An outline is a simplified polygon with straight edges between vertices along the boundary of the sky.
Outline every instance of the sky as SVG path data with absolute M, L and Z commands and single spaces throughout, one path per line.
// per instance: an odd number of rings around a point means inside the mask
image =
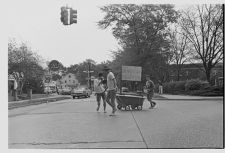
M 30 0 L 12 0 L 7 2 L 10 6 L 7 11 L 8 33 L 8 38 L 15 38 L 17 42 L 25 42 L 34 52 L 43 57 L 46 61 L 57 60 L 65 66 L 69 66 L 73 64 L 77 64 L 82 62 L 86 59 L 90 58 L 99 63 L 108 60 L 112 60 L 112 55 L 110 51 L 114 51 L 120 48 L 116 39 L 114 38 L 110 29 L 99 29 L 97 22 L 101 20 L 105 15 L 99 8 L 107 4 L 114 3 L 152 3 L 155 1 L 123 1 L 113 0 L 109 1 L 97 0 Z M 67 5 L 78 11 L 78 23 L 67 26 L 65 26 L 61 23 L 60 18 L 61 7 Z M 185 4 L 179 3 L 178 8 Z
M 45 59 L 49 61 L 55 59 L 61 62 L 64 66 L 68 66 L 72 64 L 76 64 L 90 58 L 94 60 L 98 63 L 106 60 L 110 60 L 111 56 L 110 51 L 115 50 L 119 47 L 116 39 L 112 35 L 110 29 L 103 30 L 98 28 L 97 23 L 99 21 L 104 17 L 104 14 L 100 11 L 99 7 L 104 5 L 96 3 L 98 1 L 91 1 L 87 3 L 83 1 L 77 0 L 76 1 L 66 0 L 21 0 L 17 1 L 13 1 L 14 5 L 11 5 L 11 10 L 8 15 L 11 20 L 9 20 L 9 38 L 15 38 L 19 42 L 26 42 L 28 46 L 30 46 L 34 52 L 36 52 L 40 55 Z M 78 11 L 78 23 L 67 26 L 65 26 L 61 23 L 60 18 L 61 7 L 67 5 Z

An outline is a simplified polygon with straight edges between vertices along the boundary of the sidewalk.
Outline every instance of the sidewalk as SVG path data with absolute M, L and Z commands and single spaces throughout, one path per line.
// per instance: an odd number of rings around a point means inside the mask
M 16 108 L 21 107 L 32 105 L 35 105 L 43 103 L 53 102 L 66 99 L 71 99 L 71 96 L 64 95 L 60 95 L 52 94 L 54 95 L 50 95 L 47 97 L 41 98 L 31 99 L 25 100 L 13 101 L 9 101 L 8 104 L 8 109 L 12 109 Z
M 163 95 L 159 95 L 165 98 L 159 99 L 156 100 L 223 100 L 223 96 L 213 97 L 197 96 L 181 95 L 176 95 L 162 94 Z

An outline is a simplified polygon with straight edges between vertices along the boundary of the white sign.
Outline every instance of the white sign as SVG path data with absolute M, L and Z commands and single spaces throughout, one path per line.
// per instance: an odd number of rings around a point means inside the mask
M 122 66 L 122 80 L 135 81 L 141 81 L 141 77 L 142 69 L 141 67 L 133 66 Z

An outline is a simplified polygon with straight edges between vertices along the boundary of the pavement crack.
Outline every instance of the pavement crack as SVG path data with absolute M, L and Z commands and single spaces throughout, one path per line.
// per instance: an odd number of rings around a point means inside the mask
M 138 129 L 144 143 L 145 143 L 146 147 L 147 149 L 148 147 L 147 142 L 145 140 L 140 128 L 136 120 L 132 111 L 131 112 L 132 116 Z

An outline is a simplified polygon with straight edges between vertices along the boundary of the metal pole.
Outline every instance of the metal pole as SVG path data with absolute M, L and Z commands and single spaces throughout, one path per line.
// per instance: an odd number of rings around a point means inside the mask
M 91 90 L 91 79 L 90 66 L 90 61 L 88 64 L 88 68 L 89 80 L 90 78 L 89 83 L 89 87 Z

